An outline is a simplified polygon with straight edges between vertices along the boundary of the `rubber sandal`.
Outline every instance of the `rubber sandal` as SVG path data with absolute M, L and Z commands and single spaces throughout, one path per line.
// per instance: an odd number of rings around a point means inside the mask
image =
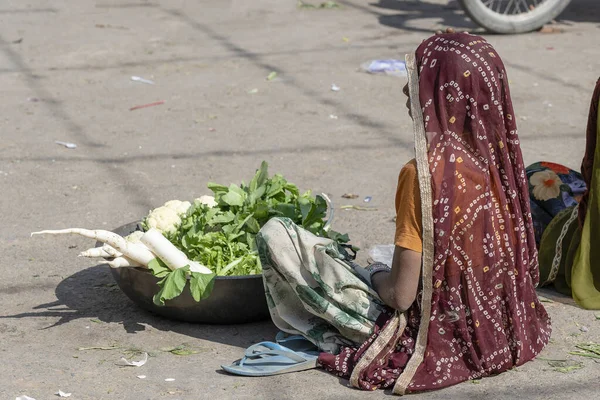
M 276 335 L 275 339 L 276 343 L 286 346 L 291 349 L 295 351 L 313 351 L 311 350 L 317 351 L 318 347 L 313 343 L 301 335 L 289 335 L 283 331 L 279 331 Z
M 269 376 L 306 370 L 316 368 L 317 359 L 319 354 L 319 351 L 294 351 L 289 348 L 273 342 L 260 342 L 246 349 L 244 357 L 228 366 L 222 365 L 222 369 L 232 374 L 247 376 Z

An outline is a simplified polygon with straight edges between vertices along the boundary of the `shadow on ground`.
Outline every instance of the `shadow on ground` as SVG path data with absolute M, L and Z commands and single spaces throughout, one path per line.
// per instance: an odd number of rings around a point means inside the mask
M 457 30 L 475 31 L 478 28 L 464 13 L 456 1 L 451 1 L 446 5 L 427 3 L 417 0 L 380 0 L 376 3 L 370 3 L 376 8 L 388 10 L 401 11 L 401 13 L 393 15 L 382 15 L 378 17 L 379 22 L 385 26 L 393 27 L 411 31 L 429 33 L 441 27 L 452 27 Z M 423 19 L 432 19 L 432 25 L 431 29 L 416 28 L 420 24 L 416 22 Z
M 452 0 L 445 4 L 430 3 L 419 0 L 382 0 L 365 4 L 341 0 L 345 7 L 355 9 L 375 16 L 382 25 L 409 31 L 430 33 L 437 29 L 444 27 L 451 27 L 457 30 L 477 31 L 484 32 L 482 28 L 470 21 L 457 1 Z M 559 16 L 558 21 L 569 25 L 582 22 L 595 23 L 600 23 L 600 3 L 594 0 L 573 0 L 567 9 Z M 425 29 L 419 26 L 422 19 L 432 19 L 431 29 Z M 389 14 L 389 11 L 397 11 L 397 14 Z
M 563 13 L 559 16 L 558 21 L 562 23 L 578 23 L 582 22 L 587 23 L 596 23 L 600 24 L 600 3 L 595 0 L 572 0 L 571 3 Z
M 55 289 L 56 301 L 35 306 L 32 312 L 0 316 L 0 319 L 9 318 L 28 318 L 49 317 L 60 318 L 57 322 L 43 329 L 50 329 L 80 319 L 97 319 L 106 323 L 119 323 L 127 333 L 134 333 L 145 330 L 147 325 L 161 331 L 171 331 L 196 338 L 244 348 L 251 344 L 265 340 L 273 340 L 277 329 L 270 321 L 266 321 L 237 325 L 209 325 L 189 323 L 167 319 L 144 310 L 133 303 L 119 288 L 114 281 L 108 266 L 99 265 L 76 273 L 64 279 Z M 567 305 L 577 307 L 572 299 L 559 293 L 548 287 L 537 290 L 539 294 L 548 301 L 561 303 Z
M 49 317 L 60 318 L 57 322 L 43 329 L 50 329 L 78 319 L 97 319 L 106 323 L 120 323 L 128 334 L 146 330 L 146 325 L 161 331 L 171 331 L 195 338 L 244 348 L 254 343 L 265 340 L 273 340 L 277 330 L 270 321 L 266 321 L 237 325 L 209 325 L 197 324 L 175 321 L 160 317 L 144 310 L 133 303 L 119 288 L 115 283 L 110 273 L 109 267 L 105 265 L 99 265 L 76 273 L 64 279 L 55 289 L 56 301 L 36 306 L 32 312 L 0 316 L 0 319 L 7 318 L 28 318 Z

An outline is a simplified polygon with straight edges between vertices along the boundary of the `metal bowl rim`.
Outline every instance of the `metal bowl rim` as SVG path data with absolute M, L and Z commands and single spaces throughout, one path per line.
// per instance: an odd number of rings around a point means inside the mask
M 217 280 L 234 280 L 249 279 L 253 279 L 262 278 L 262 274 L 255 274 L 251 275 L 246 275 L 224 276 L 220 276 L 218 275 L 214 278 Z M 134 268 L 130 268 L 136 270 L 143 273 L 147 273 L 153 276 L 149 269 L 145 268 L 136 267 Z

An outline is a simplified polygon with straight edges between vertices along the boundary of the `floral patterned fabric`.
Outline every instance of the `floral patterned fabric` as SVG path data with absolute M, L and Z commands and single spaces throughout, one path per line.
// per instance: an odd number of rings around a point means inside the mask
M 538 162 L 526 168 L 529 185 L 529 189 L 531 205 L 531 210 L 536 242 L 539 248 L 544 230 L 555 216 L 562 211 L 578 204 L 586 190 L 586 185 L 581 174 L 566 167 L 558 164 L 547 162 Z

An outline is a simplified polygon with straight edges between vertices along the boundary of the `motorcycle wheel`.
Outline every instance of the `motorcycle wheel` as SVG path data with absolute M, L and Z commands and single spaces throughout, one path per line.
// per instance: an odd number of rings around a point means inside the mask
M 496 33 L 509 34 L 529 32 L 541 28 L 543 25 L 557 17 L 567 6 L 571 0 L 458 0 L 463 9 L 473 21 L 487 30 Z

